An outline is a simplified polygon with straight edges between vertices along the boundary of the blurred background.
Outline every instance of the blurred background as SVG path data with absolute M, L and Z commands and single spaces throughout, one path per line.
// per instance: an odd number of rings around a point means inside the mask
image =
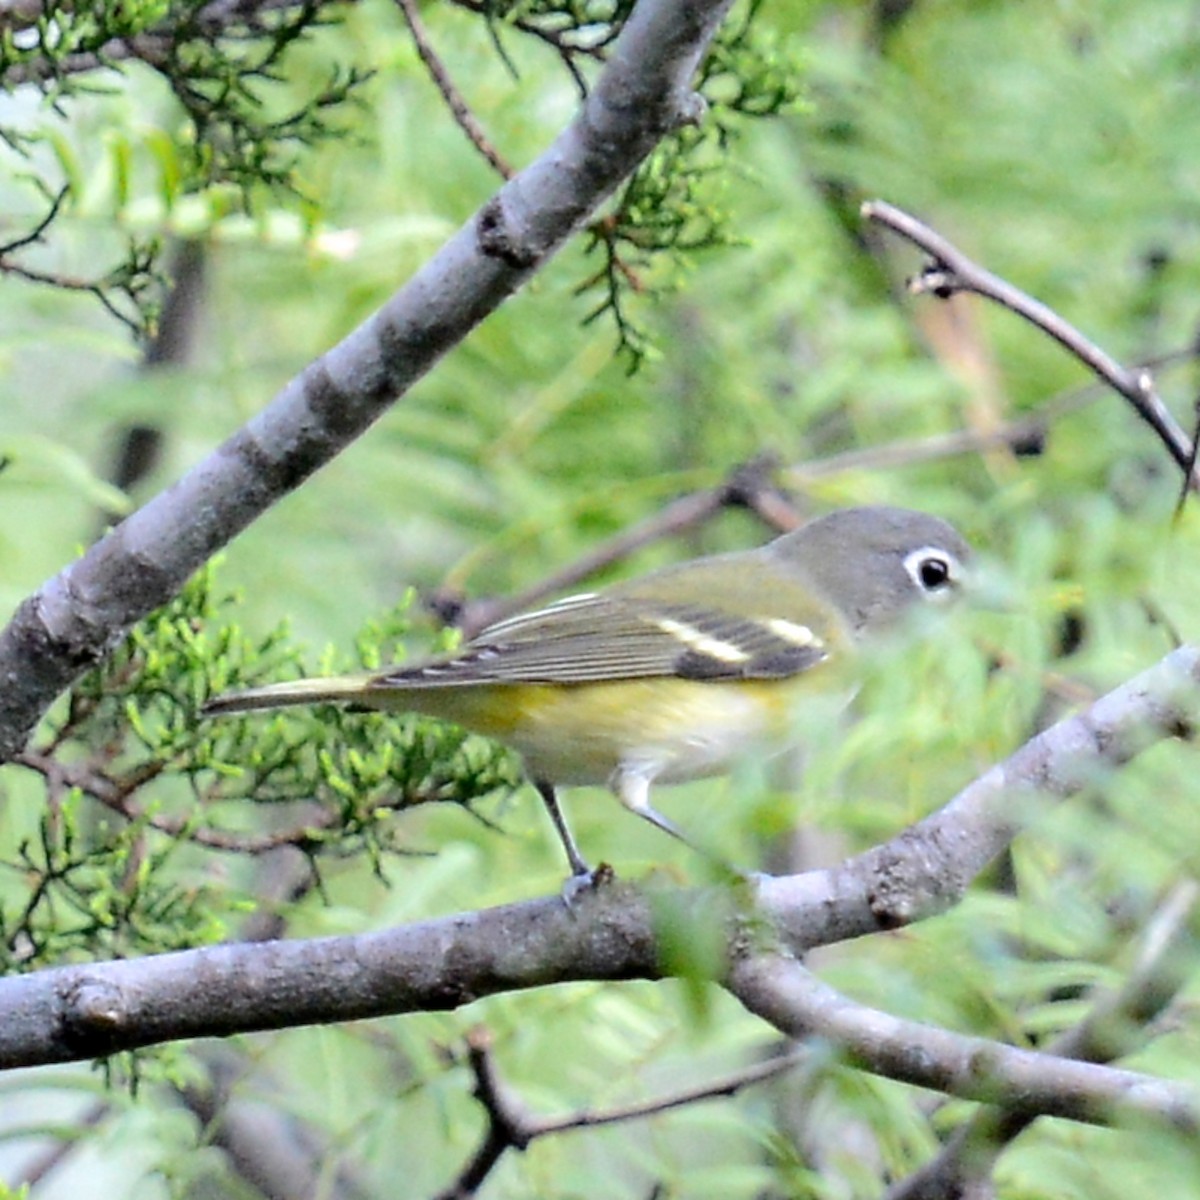
M 904 296 L 920 256 L 858 218 L 860 201 L 878 196 L 918 214 L 980 262 L 1050 305 L 1126 364 L 1165 359 L 1155 377 L 1183 427 L 1195 424 L 1200 297 L 1200 10 L 1184 0 L 773 2 L 755 10 L 757 50 L 795 96 L 771 119 L 734 118 L 701 158 L 685 228 L 719 244 L 645 259 L 628 248 L 620 326 L 604 302 L 603 255 L 584 234 L 400 401 L 369 434 L 241 535 L 221 558 L 215 587 L 240 594 L 232 615 L 252 640 L 287 622 L 311 669 L 353 654 L 357 633 L 411 595 L 412 652 L 437 644 L 438 627 L 418 598 L 443 588 L 472 598 L 516 592 L 670 502 L 770 453 L 800 512 L 875 501 L 934 510 L 962 528 L 1015 597 L 1006 613 L 968 613 L 944 639 L 880 657 L 848 724 L 788 779 L 759 765 L 661 796 L 663 810 L 743 865 L 805 866 L 873 844 L 929 811 L 1067 707 L 1116 685 L 1198 632 L 1200 522 L 1190 506 L 1173 522 L 1181 477 L 1147 427 L 1045 336 L 983 300 Z M 0 122 L 37 140 L 0 147 L 0 242 L 23 238 L 49 208 L 35 178 L 71 185 L 62 214 L 19 262 L 62 276 L 95 279 L 122 262 L 130 238 L 161 242 L 178 282 L 170 336 L 151 354 L 95 297 L 0 273 L 1 608 L 6 614 L 120 514 L 169 484 L 261 408 L 290 377 L 369 315 L 497 188 L 498 177 L 451 119 L 394 4 L 362 0 L 296 48 L 271 102 L 302 105 L 340 63 L 374 71 L 328 137 L 296 152 L 293 194 L 256 191 L 248 213 L 231 183 L 189 189 L 180 105 L 156 75 L 135 64 L 51 105 L 26 84 L 3 96 Z M 698 1082 L 775 1051 L 778 1039 L 714 988 L 674 983 L 566 986 L 486 1000 L 454 1013 L 240 1039 L 220 1051 L 177 1046 L 102 1070 L 79 1066 L 0 1078 L 0 1171 L 13 1184 L 34 1174 L 36 1196 L 432 1195 L 455 1174 L 483 1132 L 462 1054 L 465 1030 L 486 1023 L 504 1076 L 532 1108 L 548 1113 L 614 1105 Z M 821 955 L 824 977 L 873 1006 L 1030 1046 L 1079 1019 L 1089 985 L 1121 981 L 1138 933 L 1173 883 L 1194 873 L 1200 826 L 1193 746 L 1169 743 L 1067 807 L 1039 816 L 1007 862 L 945 918 Z M 968 1108 L 861 1074 L 820 1050 L 792 1081 L 640 1122 L 546 1139 L 503 1164 L 482 1193 L 490 1197 L 869 1197 L 915 1168 Z M 448 805 L 398 815 L 406 842 L 429 856 L 346 857 L 279 917 L 288 937 L 348 932 L 553 892 L 563 865 L 530 793 L 502 789 L 473 815 Z M 499 24 L 507 65 L 481 19 L 447 4 L 421 9 L 432 43 L 501 154 L 518 169 L 543 149 L 577 110 L 578 89 L 554 48 Z M 1200 1196 L 1194 1146 L 1147 1130 L 1105 1132 L 1042 1120 L 1001 1159 L 1000 1196 Z M 627 878 L 700 882 L 705 865 L 594 792 L 567 799 L 581 845 Z M 286 1147 L 309 1192 L 258 1186 L 193 1094 L 228 1080 L 234 1104 L 278 1121 L 251 1143 Z M 770 536 L 753 514 L 737 509 L 606 569 L 601 580 Z M 6 766 L 3 911 L 22 907 L 22 855 L 46 802 L 42 779 Z M 1195 1008 L 1187 994 L 1134 1066 L 1195 1079 L 1200 1073 Z M 253 888 L 244 862 L 185 858 L 185 885 L 229 886 L 210 936 L 234 936 Z M 965 433 L 966 451 L 929 456 L 927 440 Z

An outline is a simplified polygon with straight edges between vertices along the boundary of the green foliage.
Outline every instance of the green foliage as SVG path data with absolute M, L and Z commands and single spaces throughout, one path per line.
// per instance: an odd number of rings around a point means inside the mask
M 317 861 L 326 896 L 278 908 L 290 936 L 346 932 L 555 892 L 561 860 L 526 794 L 507 795 L 513 764 L 432 726 L 327 710 L 198 722 L 195 709 L 215 689 L 386 659 L 408 616 L 387 607 L 405 589 L 449 582 L 473 595 L 512 592 L 767 450 L 803 505 L 902 502 L 953 518 L 1011 584 L 1013 612 L 967 615 L 940 637 L 876 652 L 849 725 L 816 725 L 800 779 L 783 762 L 668 791 L 655 800 L 700 840 L 748 867 L 818 842 L 823 862 L 879 842 L 930 810 L 1057 715 L 1150 664 L 1170 646 L 1169 625 L 1195 640 L 1200 528 L 1193 505 L 1171 526 L 1178 481 L 1146 429 L 1107 394 L 1051 418 L 1036 450 L 921 458 L 922 439 L 992 428 L 1039 412 L 1085 373 L 1038 333 L 976 302 L 896 301 L 917 257 L 862 230 L 857 202 L 876 193 L 915 211 L 1130 361 L 1195 344 L 1195 14 L 1184 0 L 1058 4 L 913 3 L 883 31 L 875 5 L 808 1 L 759 8 L 753 68 L 722 46 L 705 65 L 710 110 L 616 199 L 619 241 L 569 249 L 343 456 L 231 546 L 224 574 L 246 590 L 236 609 L 211 592 L 148 623 L 41 733 L 61 773 L 7 767 L 0 896 L 9 965 L 128 953 L 234 935 L 267 888 L 264 844 L 277 840 Z M 268 125 L 328 87 L 333 63 L 377 66 L 349 137 L 294 159 L 290 140 L 271 158 L 312 202 L 254 192 L 249 222 L 230 183 L 196 195 L 192 127 L 142 70 L 124 76 L 125 93 L 65 95 L 47 190 L 11 180 L 7 240 L 31 231 L 67 179 L 60 252 L 77 275 L 102 278 L 127 233 L 207 235 L 213 244 L 203 352 L 188 371 L 135 375 L 124 343 L 13 282 L 0 296 L 0 360 L 10 401 L 0 411 L 3 579 L 10 608 L 93 533 L 108 432 L 129 422 L 152 420 L 171 449 L 155 482 L 167 482 L 264 403 L 281 381 L 369 314 L 496 185 L 445 113 L 389 6 L 365 3 L 295 45 L 261 93 Z M 461 1047 L 469 1024 L 487 1023 L 504 1080 L 536 1112 L 601 1109 L 700 1083 L 774 1051 L 774 1037 L 705 981 L 711 944 L 678 913 L 667 916 L 680 983 L 556 987 L 475 1003 L 468 1010 L 335 1030 L 295 1030 L 249 1040 L 245 1097 L 279 1107 L 325 1140 L 323 1170 L 349 1163 L 377 1189 L 433 1195 L 477 1148 L 483 1123 Z M 1088 987 L 1122 983 L 1143 925 L 1175 881 L 1198 871 L 1194 749 L 1168 743 L 1062 808 L 1035 803 L 1011 859 L 939 921 L 813 955 L 822 976 L 871 1005 L 975 1034 L 1040 1047 L 1089 1008 Z M 972 1109 L 864 1076 L 821 1045 L 781 1084 L 639 1122 L 539 1141 L 489 1179 L 488 1197 L 677 1195 L 866 1197 L 916 1167 Z M 421 10 L 449 70 L 513 164 L 537 154 L 574 110 L 597 59 L 552 43 L 603 42 L 624 10 L 533 3 Z M 999 1194 L 1073 1200 L 1200 1196 L 1192 1141 L 1137 1129 L 1099 1132 L 1042 1120 L 1001 1157 Z M 118 1170 L 107 1195 L 128 1195 L 157 1170 L 184 1182 L 221 1169 L 204 1131 L 161 1113 L 157 1078 L 98 1131 L 62 1117 L 85 1088 L 67 1075 L 47 1113 Z M 708 878 L 705 865 L 598 794 L 569 794 L 566 805 L 587 855 L 665 885 Z M 1193 985 L 1129 1065 L 1196 1081 L 1200 1068 Z M 612 568 L 621 573 L 764 536 L 746 515 L 732 514 Z M 615 294 L 641 345 L 660 349 L 633 378 L 612 356 L 611 311 L 581 334 L 576 319 Z M 303 662 L 281 616 L 309 642 L 353 646 L 366 612 L 389 613 L 355 651 Z M 1186 355 L 1158 381 L 1186 425 L 1195 379 Z M 806 106 L 787 105 L 767 66 L 798 88 L 794 46 L 803 45 Z M 776 104 L 784 120 L 743 123 L 733 112 Z M 885 449 L 874 465 L 832 465 L 832 455 Z M 585 302 L 563 302 L 583 278 L 596 281 Z M 514 79 L 487 39 L 491 30 L 520 74 Z M 495 830 L 463 813 L 479 802 Z M 734 80 L 763 70 L 744 98 Z M 13 251 L 27 265 L 48 246 Z
M 64 129 L 98 98 L 136 87 L 128 77 L 130 63 L 139 62 L 157 72 L 182 111 L 182 122 L 151 145 L 162 169 L 153 185 L 171 204 L 187 195 L 220 196 L 234 188 L 245 211 L 264 211 L 275 196 L 302 199 L 297 172 L 300 159 L 328 138 L 346 136 L 344 113 L 371 72 L 352 66 L 330 65 L 319 84 L 299 98 L 289 94 L 295 50 L 331 21 L 329 4 L 312 0 L 292 6 L 261 6 L 238 16 L 238 10 L 186 0 L 128 0 L 122 3 L 63 4 L 50 0 L 22 22 L 0 25 L 0 85 L 8 91 L 33 84 L 44 94 L 46 115 L 29 128 L 13 121 L 0 122 L 0 143 L 9 153 L 0 165 L 16 168 L 51 205 L 28 233 L 0 248 L 7 272 L 64 290 L 88 292 L 140 338 L 156 332 L 163 278 L 161 237 L 128 233 L 110 267 L 83 280 L 64 271 L 47 271 L 12 258 L 15 252 L 48 241 L 69 197 L 76 206 L 86 203 L 79 150 Z M 120 137 L 112 139 L 111 182 L 116 202 L 125 207 L 143 182 L 132 145 Z M 44 147 L 51 148 L 64 183 L 54 180 L 45 163 Z M 98 68 L 106 68 L 101 86 L 92 81 Z
M 630 306 L 635 295 L 658 294 L 678 284 L 680 275 L 700 251 L 731 247 L 738 241 L 724 195 L 730 184 L 730 154 L 747 118 L 773 118 L 795 107 L 799 94 L 795 59 L 785 54 L 758 18 L 762 0 L 748 0 L 722 28 L 701 65 L 695 89 L 706 105 L 703 118 L 668 135 L 620 190 L 608 214 L 589 226 L 586 253 L 601 252 L 603 267 L 576 288 L 580 294 L 601 290 L 602 298 L 585 318 L 585 325 L 605 315 L 616 325 L 618 347 L 632 375 L 655 346 L 647 327 L 631 315 Z
M 293 189 L 297 151 L 343 131 L 330 123 L 330 110 L 343 107 L 367 76 L 354 68 L 332 68 L 323 86 L 294 106 L 279 103 L 289 90 L 282 81 L 293 68 L 289 55 L 330 20 L 329 5 L 312 0 L 292 6 L 264 6 L 241 13 L 187 0 L 131 0 L 125 3 L 47 4 L 18 31 L 6 26 L 0 39 L 0 81 L 9 86 L 35 82 L 56 112 L 66 115 L 70 101 L 95 90 L 87 69 L 102 65 L 120 72 L 129 61 L 142 61 L 161 74 L 185 112 L 189 127 L 176 144 L 191 147 L 191 164 L 184 190 L 194 191 L 227 182 L 237 185 L 247 202 L 261 187 Z M 28 151 L 41 136 L 3 126 L 0 136 L 10 149 Z
M 54 115 L 65 121 L 96 93 L 88 70 L 103 65 L 117 76 L 105 91 L 134 91 L 127 64 L 138 61 L 158 74 L 180 112 L 181 121 L 148 141 L 143 152 L 119 135 L 111 139 L 110 181 L 115 200 L 122 209 L 154 191 L 177 218 L 187 197 L 203 200 L 185 219 L 211 227 L 225 216 L 234 195 L 243 212 L 261 217 L 277 205 L 296 210 L 307 232 L 315 231 L 320 205 L 301 181 L 302 170 L 326 141 L 350 137 L 375 68 L 342 60 L 357 50 L 327 34 L 342 18 L 340 7 L 321 0 L 240 10 L 186 0 L 150 0 L 142 4 L 48 5 L 19 30 L 0 28 L 0 85 L 36 84 Z M 774 116 L 792 104 L 797 94 L 790 63 L 758 18 L 759 0 L 749 0 L 723 31 L 704 64 L 696 87 L 710 110 L 701 124 L 672 134 L 622 190 L 609 215 L 591 226 L 592 246 L 602 253 L 603 265 L 577 285 L 579 291 L 603 296 L 584 320 L 610 315 L 631 371 L 653 345 L 646 327 L 629 313 L 632 295 L 669 286 L 669 279 L 695 252 L 728 244 L 733 236 L 719 197 L 729 144 L 745 119 Z M 521 78 L 499 32 L 507 28 L 557 50 L 561 65 L 583 92 L 588 87 L 581 61 L 595 68 L 629 15 L 631 3 L 554 3 L 474 4 L 463 1 L 515 80 Z M 91 294 L 137 335 L 155 332 L 162 285 L 161 238 L 130 236 L 113 266 L 90 280 L 13 264 L 8 268 L 30 280 Z M 85 191 L 87 171 L 69 137 L 50 116 L 32 129 L 0 124 L 0 139 L 51 206 L 26 235 L 0 249 L 0 258 L 48 239 L 68 197 L 78 205 Z M 323 55 L 310 88 L 295 88 L 296 64 L 320 37 Z M 44 143 L 52 146 L 63 182 L 51 180 L 36 152 Z M 151 172 L 138 163 L 147 153 L 155 162 Z
M 301 154 L 310 153 L 323 139 L 346 136 L 348 121 L 344 111 L 371 74 L 354 66 L 332 65 L 318 88 L 297 102 L 290 100 L 283 82 L 291 72 L 289 57 L 295 46 L 311 37 L 315 30 L 331 22 L 330 5 L 317 0 L 306 0 L 298 5 L 257 12 L 250 21 L 214 30 L 203 9 L 189 3 L 179 7 L 167 58 L 159 65 L 194 129 L 191 190 L 229 181 L 238 188 L 248 209 L 262 189 L 298 192 L 295 169 Z
M 0 886 L 0 915 L 8 969 L 193 946 L 226 937 L 245 906 L 238 896 L 204 881 L 204 855 L 257 856 L 284 845 L 298 848 L 317 866 L 322 857 L 360 854 L 383 879 L 388 856 L 415 853 L 396 816 L 422 805 L 443 801 L 472 809 L 481 799 L 515 788 L 521 776 L 511 754 L 460 731 L 429 721 L 341 711 L 330 706 L 270 718 L 202 719 L 198 710 L 214 693 L 305 670 L 302 657 L 283 625 L 253 641 L 227 620 L 235 598 L 214 592 L 211 567 L 186 586 L 177 599 L 139 625 L 103 665 L 83 678 L 23 764 L 43 776 L 47 789 L 35 831 L 20 840 L 5 861 L 11 878 Z M 409 627 L 402 607 L 368 625 L 357 640 L 357 663 L 346 664 L 327 652 L 322 667 L 375 666 L 389 659 Z
M 102 823 L 93 833 L 86 822 L 80 789 L 73 789 L 46 810 L 40 820 L 37 837 L 20 842 L 14 860 L 1 863 L 12 871 L 28 894 L 8 911 L 0 910 L 5 949 L 2 959 L 6 972 L 57 963 L 186 947 L 220 939 L 226 932 L 199 895 L 172 876 L 175 843 L 145 846 L 148 821 L 135 819 L 115 830 Z

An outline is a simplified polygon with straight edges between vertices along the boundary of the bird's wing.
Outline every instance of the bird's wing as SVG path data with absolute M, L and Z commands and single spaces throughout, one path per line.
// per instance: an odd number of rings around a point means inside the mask
M 740 615 L 718 601 L 680 604 L 657 601 L 629 590 L 615 589 L 611 592 L 572 596 L 541 610 L 509 619 L 487 628 L 455 654 L 438 660 L 390 670 L 375 678 L 373 687 L 443 687 L 491 682 L 567 684 L 669 676 L 708 681 L 786 678 L 810 669 L 827 658 L 828 648 L 805 621 Z

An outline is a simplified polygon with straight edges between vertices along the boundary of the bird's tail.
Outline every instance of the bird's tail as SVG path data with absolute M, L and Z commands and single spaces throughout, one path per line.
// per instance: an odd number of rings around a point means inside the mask
M 280 707 L 330 702 L 346 702 L 361 699 L 365 686 L 372 675 L 348 675 L 336 677 L 303 679 L 274 684 L 228 693 L 214 697 L 203 706 L 201 715 L 208 716 Z

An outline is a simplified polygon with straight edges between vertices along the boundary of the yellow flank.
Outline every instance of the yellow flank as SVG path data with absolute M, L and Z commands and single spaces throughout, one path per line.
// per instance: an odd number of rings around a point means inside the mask
M 562 784 L 607 785 L 619 767 L 653 767 L 652 774 L 663 783 L 723 773 L 737 757 L 756 751 L 779 749 L 791 741 L 793 697 L 812 694 L 814 679 L 808 674 L 783 680 L 701 682 L 668 677 L 575 684 L 479 684 L 458 688 L 389 689 L 369 697 L 369 703 L 397 711 L 413 711 L 449 721 L 508 744 L 523 756 L 530 776 Z

